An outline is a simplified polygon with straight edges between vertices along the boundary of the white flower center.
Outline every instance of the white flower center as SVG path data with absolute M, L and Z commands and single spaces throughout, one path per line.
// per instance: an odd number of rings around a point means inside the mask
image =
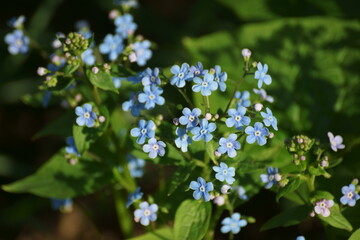
M 220 80 L 219 77 L 215 77 L 215 79 L 214 80 L 218 82 Z
M 260 136 L 261 134 L 262 133 L 258 130 L 256 131 L 255 132 L 255 136 Z
M 182 140 L 187 140 L 187 135 L 183 135 L 185 136 L 182 136 Z
M 110 49 L 114 49 L 118 46 L 114 43 L 113 43 L 110 45 Z
M 202 84 L 203 87 L 207 87 L 208 85 L 208 83 L 204 81 Z
M 229 172 L 225 169 L 223 171 L 224 176 L 225 175 Z
M 202 186 L 198 189 L 202 192 L 206 191 L 205 190 L 205 187 L 203 186 Z
M 232 148 L 233 147 L 233 143 L 229 142 L 226 143 L 227 148 Z
M 156 78 L 153 76 L 151 76 L 150 80 L 153 82 L 155 82 Z
M 158 144 L 154 144 L 152 147 L 153 151 L 154 149 L 155 151 L 159 149 L 159 145 Z
M 15 42 L 15 44 L 19 47 L 23 45 L 23 43 L 21 39 L 17 39 Z
M 85 117 L 83 118 L 88 118 L 86 119 L 90 118 L 90 113 L 89 112 L 85 112 L 83 116 Z
M 143 216 L 149 216 L 151 214 L 150 210 L 146 209 L 143 214 L 145 215 Z
M 325 208 L 326 206 L 327 205 L 323 202 L 319 204 L 321 205 L 320 206 L 321 208 Z
M 266 74 L 265 73 L 261 73 L 261 78 L 264 78 Z
M 271 181 L 274 180 L 275 176 L 274 178 L 274 175 L 269 175 L 268 179 Z
M 239 121 L 243 118 L 239 115 L 238 115 L 234 117 L 236 118 L 234 119 L 237 121 Z
M 204 134 L 208 131 L 204 129 L 203 129 L 199 132 L 202 134 Z
M 147 132 L 147 130 L 146 129 L 142 129 L 141 132 L 142 134 L 146 134 Z
M 237 224 L 235 223 L 231 223 L 231 228 L 233 228 L 237 227 Z
M 198 71 L 197 69 L 195 72 L 196 75 L 199 75 L 200 73 L 199 69 Z
M 271 121 L 273 121 L 273 117 L 271 116 L 270 116 L 267 118 Z
M 155 99 L 155 95 L 154 94 L 150 94 L 149 97 L 150 101 L 151 100 Z
M 348 192 L 347 195 L 348 198 L 351 199 L 352 199 L 354 195 L 353 192 Z
M 178 76 L 179 78 L 183 78 L 184 77 L 184 73 L 179 73 Z
M 330 145 L 337 146 L 337 142 L 336 144 L 335 140 L 334 140 L 330 142 L 332 144 Z
M 189 116 L 188 120 L 192 122 L 196 119 L 195 118 L 194 116 Z

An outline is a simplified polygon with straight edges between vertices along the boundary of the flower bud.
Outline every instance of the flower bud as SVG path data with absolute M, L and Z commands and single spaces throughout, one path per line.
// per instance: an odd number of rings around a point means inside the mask
M 315 217 L 315 212 L 313 211 L 311 212 L 310 212 L 309 216 L 311 217 Z
M 48 72 L 49 71 L 45 68 L 43 67 L 38 67 L 37 72 L 37 73 L 39 76 L 43 76 L 47 74 Z
M 229 189 L 230 191 L 231 187 L 230 185 L 223 185 L 221 188 L 221 193 L 223 194 L 227 194 L 228 192 Z
M 279 182 L 282 178 L 282 176 L 278 173 L 276 173 L 275 176 L 275 180 Z
M 137 61 L 137 57 L 135 53 L 131 53 L 129 56 L 129 61 L 132 62 L 136 62 Z
M 302 138 L 298 138 L 297 141 L 299 144 L 303 143 L 303 139 Z
M 55 39 L 52 43 L 52 47 L 56 49 L 61 47 L 62 45 L 61 41 L 57 39 Z
M 75 99 L 75 100 L 78 104 L 82 99 L 82 95 L 80 94 L 76 94 Z
M 354 185 L 357 185 L 359 182 L 358 178 L 354 178 L 352 181 L 353 186 Z
M 114 9 L 110 11 L 108 16 L 110 20 L 113 20 L 119 16 L 120 16 L 120 12 L 118 10 Z
M 104 120 L 106 120 L 104 116 L 99 116 L 99 122 L 102 123 L 106 121 Z
M 157 118 L 158 118 L 158 120 L 162 121 L 164 118 L 162 114 L 159 114 Z
M 177 126 L 179 125 L 179 119 L 178 118 L 174 118 L 173 120 L 173 124 Z
M 217 151 L 215 151 L 214 154 L 216 157 L 220 157 L 221 155 L 221 153 Z
M 259 112 L 260 111 L 262 110 L 263 106 L 264 105 L 260 103 L 256 103 L 254 106 L 255 111 Z
M 219 196 L 217 197 L 213 200 L 214 204 L 219 205 L 217 206 L 221 206 L 225 204 L 225 198 L 223 196 Z
M 220 115 L 219 117 L 219 114 L 215 114 L 214 117 L 215 119 L 219 119 Z
M 255 69 L 256 68 L 258 63 L 255 61 L 252 63 L 252 65 Z
M 216 72 L 214 68 L 211 68 L 209 71 L 210 74 L 215 74 L 215 72 Z
M 272 132 L 270 132 L 268 138 L 271 139 L 274 137 L 274 133 Z
M 245 61 L 248 61 L 249 60 L 251 55 L 251 51 L 249 49 L 245 48 L 246 49 L 242 49 L 242 55 Z
M 327 160 L 323 160 L 320 162 L 320 166 L 324 168 L 325 168 L 329 166 L 329 162 Z
M 301 156 L 300 159 L 301 161 L 305 161 L 306 160 L 306 156 Z
M 92 70 L 93 73 L 96 74 L 99 72 L 99 68 L 97 67 L 93 67 Z
M 70 158 L 72 159 L 69 159 L 69 164 L 71 165 L 75 165 L 77 162 L 78 161 L 74 158 Z
M 206 113 L 205 115 L 205 119 L 209 121 L 210 119 L 211 121 L 212 115 L 210 113 Z

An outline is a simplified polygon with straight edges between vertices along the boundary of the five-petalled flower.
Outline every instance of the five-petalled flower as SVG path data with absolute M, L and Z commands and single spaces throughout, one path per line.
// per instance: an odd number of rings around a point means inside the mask
M 145 201 L 145 202 L 140 203 L 139 207 L 141 208 L 134 211 L 134 218 L 136 222 L 140 222 L 142 225 L 147 226 L 150 224 L 150 221 L 154 221 L 157 219 L 157 215 L 156 213 L 158 210 L 158 205 L 154 203 L 154 204 L 149 205 L 149 203 Z
M 263 124 L 259 122 L 256 122 L 254 126 L 255 127 L 250 126 L 246 127 L 245 132 L 245 133 L 249 135 L 247 136 L 246 141 L 251 144 L 257 141 L 257 143 L 261 146 L 267 143 L 265 136 L 268 136 L 269 134 L 269 130 L 265 127 L 263 127 Z
M 130 134 L 134 137 L 138 137 L 136 141 L 139 144 L 144 144 L 144 143 L 147 138 L 149 139 L 154 137 L 155 135 L 154 128 L 155 130 L 155 123 L 151 120 L 150 119 L 147 123 L 146 121 L 141 119 L 138 124 L 138 127 L 136 128 L 131 129 Z
M 321 199 L 323 200 L 316 202 L 316 206 L 314 207 L 314 211 L 318 214 L 323 215 L 321 216 L 326 217 L 330 216 L 330 212 L 329 208 L 330 208 L 334 205 L 334 201 L 332 200 Z
M 224 233 L 233 232 L 231 233 L 236 234 L 240 232 L 241 228 L 247 225 L 247 221 L 243 219 L 241 219 L 241 214 L 239 213 L 233 213 L 231 217 L 232 218 L 228 217 L 222 220 L 222 222 L 220 222 L 224 225 L 221 228 L 221 232 Z
M 230 158 L 234 158 L 237 154 L 236 150 L 239 150 L 241 146 L 241 144 L 237 141 L 237 135 L 235 134 L 230 134 L 228 138 L 227 139 L 223 137 L 221 139 L 220 137 L 219 143 L 220 145 L 217 150 L 219 152 L 222 154 L 227 153 L 227 154 Z
M 165 155 L 165 150 L 166 144 L 162 141 L 158 141 L 154 138 L 150 138 L 152 139 L 149 139 L 148 144 L 146 144 L 143 146 L 143 150 L 145 153 L 149 153 L 149 157 L 151 158 L 155 158 L 158 156 L 156 155 L 163 156 Z
M 360 199 L 360 195 L 356 193 L 356 189 L 354 184 L 350 184 L 349 186 L 343 186 L 342 189 L 342 194 L 345 194 L 340 198 L 340 202 L 344 205 L 348 205 L 352 207 L 355 206 L 357 200 Z
M 233 167 L 228 167 L 227 164 L 221 162 L 220 165 L 221 166 L 213 166 L 213 170 L 216 172 L 215 178 L 222 182 L 225 181 L 229 184 L 232 184 L 235 180 L 235 178 L 233 178 L 235 175 L 235 168 Z
M 201 199 L 202 197 L 205 202 L 210 201 L 210 196 L 209 191 L 213 191 L 214 189 L 212 182 L 206 182 L 203 178 L 199 177 L 198 177 L 197 181 L 191 181 L 190 185 L 190 189 L 194 190 L 193 197 L 197 200 Z
M 97 118 L 97 117 L 96 113 L 92 111 L 92 105 L 88 104 L 85 104 L 81 107 L 79 106 L 75 108 L 75 112 L 78 117 L 76 120 L 76 122 L 79 126 L 83 126 L 85 125 L 88 127 L 92 127 L 95 125 L 95 121 Z
M 343 139 L 340 135 L 334 136 L 332 132 L 328 132 L 328 135 L 331 147 L 333 151 L 337 152 L 338 149 L 344 149 L 345 147 L 345 146 L 343 143 L 342 145 Z
M 264 66 L 259 62 L 257 65 L 257 69 L 258 69 L 255 73 L 254 79 L 258 79 L 258 88 L 261 88 L 263 83 L 267 84 L 265 85 L 270 85 L 272 81 L 272 79 L 270 75 L 266 74 L 268 70 L 268 65 L 266 64 L 264 64 Z
M 200 126 L 192 129 L 191 132 L 194 136 L 191 138 L 195 141 L 200 141 L 202 138 L 205 142 L 209 142 L 213 137 L 214 136 L 210 133 L 216 130 L 216 126 L 215 123 L 207 123 L 209 122 L 205 119 L 202 119 L 200 122 Z

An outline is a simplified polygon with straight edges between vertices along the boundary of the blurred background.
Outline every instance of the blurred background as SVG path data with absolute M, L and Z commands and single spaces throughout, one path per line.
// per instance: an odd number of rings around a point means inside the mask
M 321 188 L 330 191 L 339 199 L 341 186 L 349 184 L 354 177 L 360 177 L 360 106 L 360 13 L 360 2 L 353 0 L 251 0 L 139 0 L 140 7 L 132 11 L 139 33 L 157 44 L 148 67 L 166 67 L 184 62 L 195 64 L 198 60 L 207 68 L 219 64 L 231 80 L 238 80 L 242 74 L 242 48 L 249 48 L 253 52 L 252 59 L 268 63 L 273 82 L 266 90 L 276 99 L 272 109 L 278 118 L 280 133 L 284 138 L 301 133 L 327 141 L 327 131 L 344 136 L 346 148 L 342 153 L 343 163 L 329 172 L 337 174 L 331 179 L 320 179 Z M 5 184 L 31 174 L 64 144 L 64 140 L 52 136 L 33 141 L 34 134 L 63 112 L 61 106 L 51 106 L 47 109 L 25 105 L 20 99 L 23 95 L 37 91 L 37 87 L 42 80 L 36 74 L 37 66 L 46 66 L 47 62 L 34 50 L 24 56 L 11 56 L 2 38 L 11 30 L 5 23 L 14 16 L 25 15 L 27 19 L 25 25 L 29 35 L 49 51 L 56 32 L 75 32 L 75 22 L 84 19 L 89 21 L 91 30 L 95 33 L 95 42 L 100 43 L 105 35 L 114 31 L 114 26 L 107 13 L 115 7 L 112 0 L 95 1 L 91 0 L 42 0 L 22 1 L 14 0 L 2 3 L 0 20 L 0 184 Z M 122 239 L 110 191 L 105 189 L 99 193 L 75 199 L 76 205 L 72 213 L 64 214 L 52 210 L 50 200 L 27 194 L 10 194 L 0 190 L 0 239 Z M 332 232 L 326 232 L 318 221 L 310 218 L 298 226 L 260 232 L 261 225 L 281 210 L 285 203 L 276 204 L 274 193 L 263 190 L 238 210 L 243 214 L 256 217 L 257 222 L 246 227 L 236 237 L 240 239 L 295 239 L 297 235 L 303 235 L 310 239 L 330 239 Z M 360 228 L 360 205 L 344 213 L 353 224 L 354 229 Z M 253 88 L 254 82 L 244 82 L 240 90 Z M 145 184 L 151 176 L 151 171 L 146 171 L 142 180 Z M 339 236 L 347 236 L 340 230 L 330 230 Z M 151 192 L 156 186 L 144 185 L 146 191 Z M 144 230 L 137 225 L 139 234 Z M 224 235 L 218 234 L 216 238 L 221 239 Z

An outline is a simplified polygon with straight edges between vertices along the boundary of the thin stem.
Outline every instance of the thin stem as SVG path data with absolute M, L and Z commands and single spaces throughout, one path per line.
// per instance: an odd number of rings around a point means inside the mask
M 237 83 L 235 87 L 232 95 L 230 99 L 224 112 L 224 116 L 226 114 L 230 106 L 231 105 L 235 95 L 241 83 L 245 78 L 245 77 L 248 73 L 248 69 L 249 70 L 247 66 L 245 69 L 245 71 L 242 77 L 241 78 Z
M 127 208 L 125 207 L 126 205 L 123 194 L 121 194 L 121 191 L 115 187 L 114 188 L 113 192 L 114 196 L 114 202 L 116 210 L 118 221 L 119 226 L 124 236 L 124 237 L 128 238 L 132 236 L 133 230 L 133 224 L 132 217 L 129 212 Z
M 205 112 L 208 113 L 210 112 L 210 106 L 209 97 L 207 96 L 205 96 L 204 100 L 205 98 Z
M 190 108 L 194 108 L 194 106 L 190 99 L 188 97 L 182 89 L 176 88 L 179 92 L 184 98 L 187 103 L 188 104 Z

